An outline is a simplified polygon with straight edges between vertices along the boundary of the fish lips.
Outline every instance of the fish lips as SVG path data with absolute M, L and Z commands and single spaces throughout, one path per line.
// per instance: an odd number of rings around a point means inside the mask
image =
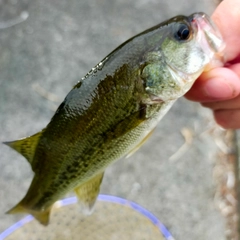
M 192 27 L 196 32 L 197 30 L 197 36 L 196 36 L 199 43 L 206 54 L 211 60 L 204 70 L 205 71 L 207 71 L 215 67 L 219 67 L 224 65 L 224 53 L 225 45 L 224 41 L 220 32 L 212 20 L 204 13 L 201 12 L 193 14 L 188 18 Z

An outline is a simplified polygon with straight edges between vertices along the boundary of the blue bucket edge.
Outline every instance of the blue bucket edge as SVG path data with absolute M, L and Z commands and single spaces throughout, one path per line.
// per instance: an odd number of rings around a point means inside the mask
M 167 240 L 174 240 L 173 236 L 171 234 L 168 230 L 159 220 L 156 216 L 141 206 L 134 202 L 124 199 L 120 197 L 108 195 L 101 194 L 98 196 L 98 200 L 101 201 L 110 202 L 119 204 L 124 205 L 128 205 L 129 206 L 146 217 L 156 226 L 166 239 Z M 12 233 L 16 230 L 23 226 L 27 223 L 33 220 L 35 218 L 31 215 L 27 215 L 27 216 L 17 222 L 5 230 L 1 233 L 0 234 L 0 240 L 3 240 Z M 71 205 L 69 204 L 77 203 L 77 198 L 75 197 L 69 197 L 58 201 L 61 206 Z

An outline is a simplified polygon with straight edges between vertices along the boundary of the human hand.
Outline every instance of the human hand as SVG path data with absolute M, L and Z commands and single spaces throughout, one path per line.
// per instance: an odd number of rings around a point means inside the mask
M 217 8 L 211 17 L 220 31 L 226 44 L 225 53 L 225 65 L 222 67 L 218 67 L 203 73 L 197 80 L 189 92 L 185 95 L 187 99 L 200 102 L 205 107 L 212 109 L 214 114 L 215 119 L 218 124 L 225 128 L 230 128 L 235 129 L 240 128 L 240 0 L 224 0 Z

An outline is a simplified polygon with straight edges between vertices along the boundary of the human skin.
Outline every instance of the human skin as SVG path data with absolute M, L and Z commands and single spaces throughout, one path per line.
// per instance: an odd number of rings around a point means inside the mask
M 213 111 L 214 117 L 217 123 L 224 128 L 229 129 L 236 129 L 240 128 L 240 0 L 224 0 L 217 8 L 211 17 L 220 31 L 226 44 L 224 52 L 224 66 L 215 68 L 205 72 L 200 76 L 185 97 L 190 100 L 200 102 L 205 107 L 209 108 Z

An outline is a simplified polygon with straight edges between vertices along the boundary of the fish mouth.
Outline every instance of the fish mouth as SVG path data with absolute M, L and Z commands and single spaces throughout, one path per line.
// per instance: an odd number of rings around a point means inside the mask
M 199 12 L 194 14 L 189 17 L 189 20 L 194 30 L 195 29 L 197 33 L 197 39 L 206 55 L 209 56 L 210 62 L 206 67 L 204 71 L 207 71 L 215 67 L 223 66 L 225 61 L 224 60 L 224 54 L 225 44 L 220 32 L 219 31 L 212 20 L 204 13 Z

